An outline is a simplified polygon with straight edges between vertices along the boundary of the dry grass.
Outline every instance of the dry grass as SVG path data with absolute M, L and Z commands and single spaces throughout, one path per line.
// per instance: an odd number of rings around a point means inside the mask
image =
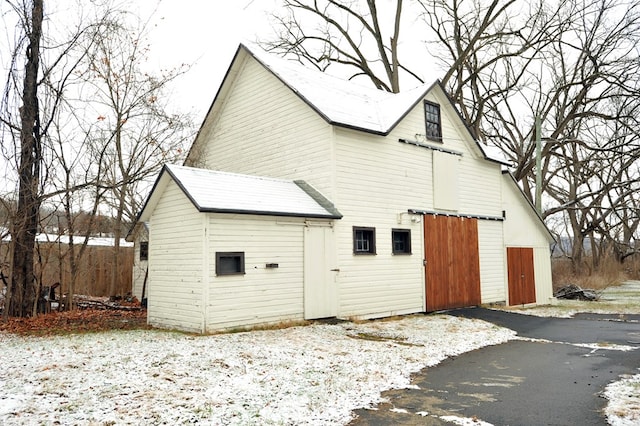
M 626 303 L 621 303 L 594 301 L 566 300 L 561 299 L 552 305 L 523 307 L 518 306 L 497 308 L 503 310 L 525 314 L 544 317 L 549 317 L 570 318 L 579 313 L 593 313 L 600 314 L 619 315 L 619 320 L 625 320 L 627 315 L 636 315 L 640 314 L 640 305 L 637 301 Z
M 597 270 L 591 267 L 591 258 L 586 258 L 582 266 L 576 271 L 574 271 L 570 260 L 565 258 L 556 258 L 552 259 L 552 269 L 554 292 L 561 287 L 570 284 L 575 284 L 586 289 L 602 290 L 608 287 L 619 285 L 623 282 L 632 279 L 638 279 L 640 276 L 640 260 L 636 259 L 629 260 L 622 264 L 610 257 L 603 260 Z
M 362 324 L 374 321 L 384 322 L 402 320 L 400 319 L 406 318 L 412 314 L 406 315 L 395 315 L 384 317 L 372 317 L 350 316 L 346 317 L 346 321 L 356 324 Z
M 273 323 L 268 323 L 251 325 L 243 326 L 232 327 L 221 330 L 213 331 L 206 333 L 209 335 L 224 334 L 248 332 L 253 331 L 260 331 L 279 330 L 293 327 L 304 326 L 311 324 L 313 322 L 306 320 L 284 320 L 279 322 Z
M 146 310 L 141 309 L 129 310 L 87 309 L 78 309 L 71 311 L 60 312 L 56 311 L 27 318 L 9 318 L 5 321 L 0 320 L 0 332 L 5 332 L 24 335 L 44 336 L 53 335 L 59 335 L 117 330 L 150 329 L 146 322 Z

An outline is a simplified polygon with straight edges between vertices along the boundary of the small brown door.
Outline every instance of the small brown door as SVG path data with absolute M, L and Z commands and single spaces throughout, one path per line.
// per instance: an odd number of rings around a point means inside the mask
M 518 305 L 532 303 L 536 302 L 534 267 L 533 256 L 533 248 L 525 248 L 507 247 L 508 276 L 509 300 L 509 305 Z
M 424 215 L 424 232 L 426 280 L 426 308 L 428 312 L 439 310 L 479 305 L 481 301 L 477 219 L 454 217 L 439 215 Z

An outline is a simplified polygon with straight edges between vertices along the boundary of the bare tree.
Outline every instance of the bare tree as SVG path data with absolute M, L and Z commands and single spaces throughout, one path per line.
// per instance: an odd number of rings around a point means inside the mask
M 104 172 L 104 158 L 106 147 L 101 145 L 96 152 L 96 145 L 90 140 L 91 128 L 84 130 L 85 123 L 73 113 L 69 115 L 77 120 L 73 127 L 79 131 L 75 132 L 82 140 L 69 143 L 69 135 L 65 135 L 59 130 L 51 140 L 56 169 L 51 177 L 55 182 L 56 191 L 48 194 L 49 201 L 60 200 L 55 204 L 57 212 L 62 212 L 63 226 L 58 225 L 58 237 L 68 242 L 64 246 L 59 243 L 60 274 L 65 269 L 68 261 L 69 280 L 66 285 L 67 302 L 64 307 L 68 310 L 74 309 L 74 297 L 76 285 L 80 272 L 79 265 L 85 254 L 98 217 L 98 212 L 107 189 L 100 184 L 100 178 Z M 89 208 L 88 214 L 80 214 L 82 208 Z
M 545 160 L 543 190 L 558 203 L 547 208 L 543 215 L 564 214 L 568 219 L 568 232 L 572 237 L 574 269 L 581 266 L 583 248 L 588 237 L 594 269 L 598 267 L 601 249 L 595 244 L 599 241 L 611 241 L 617 232 L 607 224 L 613 219 L 613 212 L 628 209 L 628 199 L 637 187 L 637 165 L 640 129 L 637 112 L 640 107 L 640 81 L 638 77 L 640 57 L 635 46 L 640 42 L 640 8 L 634 4 L 629 5 L 597 0 L 579 9 L 575 3 L 570 20 L 567 13 L 562 19 L 570 24 L 542 61 L 547 79 L 540 81 L 540 100 L 537 106 L 543 121 L 543 134 L 547 135 L 543 151 Z M 532 179 L 533 161 L 518 162 L 517 173 L 526 187 Z M 533 152 L 531 143 L 525 154 Z M 628 212 L 626 217 L 633 217 L 636 213 Z
M 472 0 L 418 0 L 423 10 L 422 17 L 436 39 L 430 42 L 431 51 L 440 63 L 444 74 L 441 79 L 465 120 L 477 137 L 482 140 L 488 139 L 484 133 L 486 122 L 485 116 L 520 89 L 527 86 L 530 70 L 543 55 L 546 47 L 564 31 L 565 23 L 555 18 L 563 4 L 549 6 L 549 2 L 529 2 L 526 6 L 514 0 L 492 0 L 488 2 L 479 2 Z M 508 102 L 505 107 L 510 107 Z
M 30 316 L 36 311 L 36 286 L 33 270 L 33 255 L 40 203 L 40 173 L 42 161 L 42 133 L 38 100 L 38 81 L 40 69 L 40 57 L 43 16 L 43 0 L 34 0 L 18 5 L 12 5 L 15 11 L 19 13 L 25 34 L 23 49 L 26 61 L 22 80 L 20 116 L 19 128 L 14 128 L 19 134 L 19 164 L 18 168 L 19 184 L 16 218 L 11 231 L 11 279 L 3 315 L 20 316 Z
M 113 8 L 108 2 L 90 8 L 91 15 L 81 15 L 77 28 L 69 25 L 47 39 L 42 32 L 43 0 L 22 3 L 10 3 L 13 15 L 18 16 L 16 29 L 24 31 L 25 37 L 18 38 L 4 95 L 0 117 L 3 134 L 2 153 L 5 158 L 15 162 L 18 207 L 11 224 L 12 266 L 9 270 L 12 281 L 3 315 L 26 316 L 35 314 L 38 284 L 34 271 L 35 236 L 38 229 L 38 216 L 42 202 L 57 204 L 65 213 L 68 233 L 71 239 L 70 258 L 72 277 L 78 276 L 77 266 L 90 234 L 91 224 L 83 229 L 78 257 L 73 249 L 74 219 L 79 211 L 88 207 L 94 219 L 107 208 L 113 207 L 118 223 L 114 230 L 117 251 L 123 228 L 133 219 L 147 188 L 148 178 L 158 171 L 162 161 L 174 161 L 182 156 L 183 144 L 191 133 L 190 122 L 181 115 L 167 113 L 168 98 L 163 97 L 162 88 L 182 73 L 184 69 L 153 76 L 144 67 L 146 48 L 136 34 L 139 29 L 131 26 L 133 15 Z M 24 72 L 19 66 L 23 53 L 27 65 Z M 22 104 L 18 120 L 14 104 Z M 119 272 L 116 259 L 112 276 Z M 62 42 L 54 41 L 54 37 L 67 38 Z M 73 277 L 69 292 L 74 292 Z M 47 41 L 43 48 L 40 42 L 41 38 Z
M 607 243 L 615 238 L 617 227 L 610 225 L 615 212 L 625 211 L 628 199 L 637 186 L 635 174 L 639 128 L 637 120 L 638 98 L 638 55 L 637 50 L 639 17 L 637 5 L 607 1 L 563 1 L 534 5 L 524 12 L 516 2 L 495 0 L 485 6 L 462 0 L 420 2 L 430 9 L 425 18 L 437 36 L 447 70 L 444 80 L 452 97 L 481 140 L 499 146 L 515 166 L 514 174 L 532 201 L 536 171 L 534 117 L 542 119 L 543 154 L 541 168 L 543 186 L 548 202 L 542 216 L 564 215 L 565 233 L 572 238 L 570 257 L 575 269 L 584 267 L 583 257 L 587 247 L 591 258 L 590 270 L 597 269 Z
M 274 16 L 279 33 L 275 39 L 264 43 L 266 50 L 295 57 L 301 62 L 324 71 L 332 64 L 346 65 L 350 78 L 365 76 L 376 88 L 396 93 L 400 91 L 401 73 L 419 82 L 423 82 L 419 76 L 404 65 L 400 59 L 400 32 L 403 26 L 405 5 L 403 0 L 396 0 L 390 3 L 371 0 L 362 1 L 344 0 L 285 0 L 282 5 L 286 13 Z
M 145 71 L 146 56 L 149 48 L 145 41 L 146 27 L 131 15 L 123 14 L 119 20 L 112 23 L 87 53 L 88 63 L 87 87 L 88 102 L 95 112 L 96 122 L 93 140 L 103 144 L 99 151 L 103 169 L 98 179 L 101 186 L 108 189 L 105 195 L 115 217 L 113 235 L 115 243 L 111 290 L 114 295 L 119 268 L 118 256 L 120 240 L 134 221 L 149 186 L 149 179 L 157 173 L 165 162 L 176 162 L 184 156 L 186 142 L 192 135 L 192 126 L 188 116 L 169 112 L 168 99 L 163 90 L 169 83 L 186 71 L 187 67 L 165 71 L 157 76 Z
M 81 21 L 77 26 L 68 25 L 64 41 L 56 41 L 51 37 L 45 37 L 43 28 L 44 12 L 42 0 L 7 2 L 16 21 L 16 34 L 23 34 L 16 39 L 4 93 L 0 118 L 3 128 L 3 140 L 20 140 L 12 146 L 3 145 L 3 152 L 6 162 L 15 163 L 17 186 L 17 209 L 11 224 L 11 264 L 10 273 L 12 277 L 4 316 L 29 316 L 35 314 L 39 287 L 34 271 L 35 240 L 38 229 L 40 207 L 51 191 L 55 193 L 56 189 L 49 185 L 51 172 L 56 169 L 50 154 L 50 131 L 66 101 L 64 94 L 73 81 L 83 54 L 75 49 L 83 43 L 90 43 L 97 23 L 93 20 L 87 23 Z M 18 116 L 17 120 L 14 106 L 21 105 Z M 23 71 L 19 64 L 23 59 L 27 63 Z

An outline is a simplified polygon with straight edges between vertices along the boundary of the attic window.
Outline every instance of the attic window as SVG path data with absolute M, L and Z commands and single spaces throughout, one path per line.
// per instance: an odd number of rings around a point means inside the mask
M 245 269 L 244 252 L 216 252 L 216 275 L 238 275 L 245 274 Z
M 441 118 L 439 105 L 431 102 L 425 101 L 424 103 L 425 115 L 426 135 L 427 139 L 438 141 L 442 141 Z
M 375 239 L 375 228 L 365 227 L 353 227 L 353 250 L 354 254 L 358 255 L 365 254 L 376 254 Z

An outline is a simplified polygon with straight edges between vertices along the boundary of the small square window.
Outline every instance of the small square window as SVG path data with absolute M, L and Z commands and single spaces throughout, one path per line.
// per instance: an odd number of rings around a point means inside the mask
M 375 228 L 365 227 L 353 227 L 353 248 L 354 254 L 376 254 L 375 239 Z
M 144 261 L 144 260 L 148 260 L 148 250 L 149 246 L 147 245 L 150 243 L 146 242 L 140 242 L 140 249 L 139 256 L 139 260 Z
M 406 229 L 392 229 L 392 243 L 393 245 L 392 250 L 393 254 L 411 254 L 411 231 Z
M 425 114 L 426 132 L 426 137 L 431 140 L 442 141 L 441 120 L 440 109 L 440 105 L 426 101 L 424 103 Z
M 245 269 L 244 252 L 216 252 L 216 275 L 236 275 L 245 273 Z

